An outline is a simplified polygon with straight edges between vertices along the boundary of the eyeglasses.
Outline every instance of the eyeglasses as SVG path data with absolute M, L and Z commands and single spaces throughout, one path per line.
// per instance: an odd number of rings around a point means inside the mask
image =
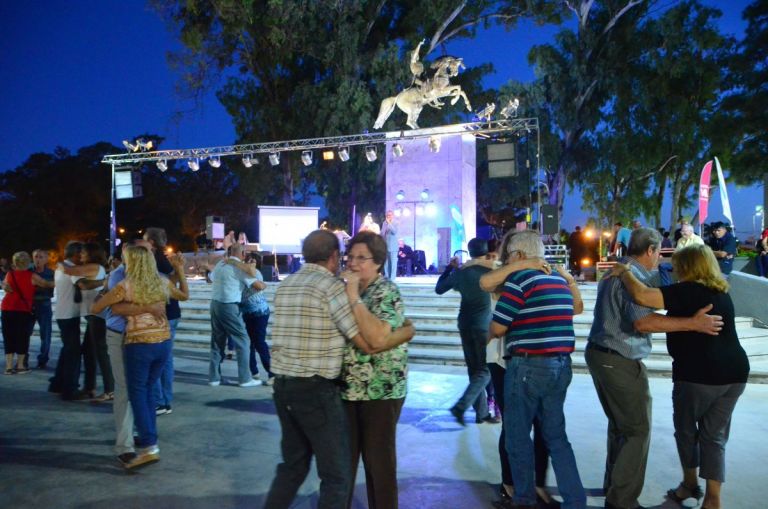
M 367 260 L 371 260 L 373 259 L 372 255 L 371 257 L 359 256 L 348 256 L 347 261 L 349 262 L 362 263 L 366 261 Z

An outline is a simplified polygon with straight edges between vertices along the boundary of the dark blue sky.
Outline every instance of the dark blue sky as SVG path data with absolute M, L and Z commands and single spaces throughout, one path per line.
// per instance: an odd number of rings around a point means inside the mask
M 32 0 L 28 2 L 0 2 L 0 18 L 4 21 L 0 35 L 0 59 L 2 98 L 0 105 L 0 152 L 3 162 L 0 171 L 14 168 L 35 152 L 51 152 L 57 145 L 73 150 L 102 140 L 119 145 L 121 140 L 147 131 L 166 137 L 164 148 L 187 148 L 231 144 L 235 137 L 231 120 L 211 92 L 198 104 L 178 98 L 173 89 L 178 76 L 167 66 L 166 53 L 179 49 L 179 44 L 158 15 L 148 9 L 144 0 Z M 486 80 L 487 86 L 498 87 L 510 79 L 526 81 L 533 79 L 533 71 L 527 64 L 527 54 L 531 46 L 550 41 L 558 28 L 524 23 L 510 32 L 495 28 L 482 32 L 476 39 L 452 44 L 449 48 L 450 53 L 463 56 L 469 65 L 491 61 L 497 72 Z M 732 190 L 731 201 L 740 231 L 751 230 L 754 205 L 760 203 L 760 187 L 746 190 Z M 740 16 L 747 0 L 705 1 L 724 10 L 721 26 L 724 31 L 741 37 L 745 26 Z M 563 225 L 569 229 L 585 220 L 579 194 L 567 197 Z M 720 213 L 719 197 L 712 204 L 711 216 Z M 174 112 L 187 111 L 180 122 L 174 121 Z

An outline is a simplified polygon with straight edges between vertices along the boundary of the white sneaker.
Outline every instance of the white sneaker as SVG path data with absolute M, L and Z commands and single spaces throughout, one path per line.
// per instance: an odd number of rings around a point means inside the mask
M 269 377 L 265 383 L 265 385 L 269 386 L 273 386 L 274 384 L 274 376 L 270 377 Z
M 210 386 L 220 386 L 221 384 L 221 382 L 219 381 L 209 381 L 208 384 Z
M 250 387 L 259 386 L 263 383 L 259 380 L 249 380 L 249 381 L 242 383 L 239 384 L 240 387 Z

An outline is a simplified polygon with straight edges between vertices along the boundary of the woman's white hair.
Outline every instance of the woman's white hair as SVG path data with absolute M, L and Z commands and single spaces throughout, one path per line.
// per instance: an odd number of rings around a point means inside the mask
M 524 254 L 526 258 L 544 258 L 544 245 L 538 232 L 531 230 L 527 230 L 518 232 L 511 238 L 506 251 L 510 254 L 514 252 L 520 252 Z

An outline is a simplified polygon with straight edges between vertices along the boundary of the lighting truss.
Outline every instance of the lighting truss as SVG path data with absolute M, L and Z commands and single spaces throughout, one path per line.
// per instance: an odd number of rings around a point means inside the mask
M 202 160 L 214 157 L 239 156 L 311 150 L 326 149 L 334 150 L 339 147 L 364 146 L 407 140 L 427 139 L 436 135 L 449 135 L 470 134 L 480 137 L 492 137 L 539 130 L 538 118 L 511 118 L 495 120 L 491 122 L 480 122 L 456 124 L 432 128 L 402 131 L 380 132 L 341 136 L 260 143 L 202 148 L 112 154 L 104 156 L 102 163 L 113 165 L 164 161 L 197 159 Z

